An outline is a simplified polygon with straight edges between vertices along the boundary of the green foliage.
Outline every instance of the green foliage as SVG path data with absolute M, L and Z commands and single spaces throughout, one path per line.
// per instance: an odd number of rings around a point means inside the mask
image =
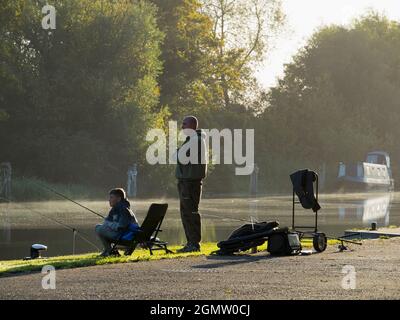
M 0 121 L 4 121 L 8 119 L 9 116 L 8 115 L 5 111 L 0 109 Z
M 372 148 L 390 151 L 395 165 L 400 159 L 397 137 L 400 133 L 398 106 L 400 99 L 400 24 L 372 13 L 358 19 L 351 27 L 330 26 L 320 29 L 286 67 L 284 78 L 268 93 L 261 91 L 254 76 L 254 68 L 264 58 L 272 39 L 280 29 L 284 19 L 279 0 L 233 0 L 125 0 L 119 1 L 97 0 L 56 0 L 52 3 L 57 9 L 56 30 L 43 30 L 41 25 L 43 1 L 5 0 L 0 4 L 0 130 L 1 161 L 12 162 L 14 176 L 39 177 L 53 183 L 72 185 L 95 185 L 100 188 L 110 188 L 115 185 L 125 185 L 127 167 L 136 162 L 139 166 L 140 195 L 175 193 L 174 167 L 165 165 L 151 166 L 146 163 L 146 134 L 150 128 L 166 128 L 169 120 L 180 120 L 186 114 L 196 114 L 202 128 L 255 128 L 256 148 L 256 162 L 260 168 L 260 189 L 275 192 L 290 189 L 289 173 L 304 166 L 317 170 L 325 163 L 330 177 L 335 177 L 338 162 L 360 160 Z M 209 193 L 247 192 L 249 178 L 234 176 L 234 166 L 214 165 L 205 183 Z M 29 183 L 16 180 L 15 188 L 35 198 L 35 192 Z M 395 177 L 399 177 L 400 171 L 394 166 Z
M 259 91 L 256 79 L 254 75 L 254 68 L 264 59 L 274 37 L 280 31 L 285 19 L 281 6 L 283 2 L 276 0 L 200 0 L 204 13 L 211 18 L 213 24 L 212 29 L 212 36 L 215 40 L 216 46 L 214 62 L 214 77 L 215 81 L 213 85 L 219 87 L 220 97 L 219 105 L 229 109 L 232 105 L 240 103 L 249 107 L 256 101 L 254 93 Z
M 165 40 L 162 46 L 162 57 L 164 71 L 159 78 L 159 82 L 161 89 L 160 104 L 169 108 L 173 118 L 177 119 L 182 117 L 186 114 L 208 111 L 212 108 L 216 108 L 218 101 L 218 91 L 213 80 L 215 53 L 217 49 L 217 40 L 212 37 L 212 21 L 208 16 L 200 12 L 201 5 L 198 0 L 174 0 L 170 1 L 152 0 L 153 3 L 157 5 L 159 14 L 158 25 L 165 35 Z
M 399 159 L 399 150 L 396 138 L 400 132 L 397 124 L 400 120 L 398 110 L 400 75 L 400 62 L 398 54 L 400 46 L 400 24 L 372 13 L 360 19 L 348 28 L 333 26 L 323 28 L 314 35 L 307 45 L 294 59 L 293 63 L 287 65 L 285 75 L 277 87 L 272 89 L 267 98 L 269 105 L 260 118 L 264 126 L 261 136 L 267 154 L 278 155 L 282 159 L 295 159 L 298 167 L 302 163 L 317 170 L 324 162 L 335 171 L 339 161 L 358 161 L 364 159 L 366 153 L 375 149 L 383 149 L 391 153 L 395 164 Z
M 52 3 L 57 9 L 57 22 L 55 30 L 43 30 L 41 24 L 41 9 L 46 1 L 8 1 L 2 14 L 9 17 L 10 23 L 5 25 L 0 53 L 5 62 L 0 66 L 1 108 L 9 114 L 9 120 L 1 125 L 1 145 L 5 151 L 2 157 L 11 161 L 21 175 L 39 176 L 49 180 L 70 183 L 93 183 L 101 185 L 109 185 L 121 181 L 126 167 L 135 162 L 144 163 L 143 134 L 157 122 L 159 117 L 156 109 L 159 93 L 156 79 L 161 71 L 160 46 L 163 36 L 156 26 L 155 7 L 143 1 L 129 1 L 79 0 L 63 1 L 59 0 Z
M 233 1 L 195 0 L 174 0 L 170 1 L 152 0 L 159 8 L 158 26 L 166 35 L 162 50 L 162 59 L 164 63 L 164 71 L 160 78 L 161 94 L 160 100 L 161 104 L 169 107 L 173 117 L 180 117 L 189 113 L 194 113 L 200 116 L 205 116 L 209 113 L 226 109 L 232 112 L 231 107 L 237 104 L 244 104 L 250 108 L 249 102 L 258 88 L 253 73 L 254 67 L 265 55 L 270 41 L 279 29 L 283 21 L 280 1 L 274 0 Z

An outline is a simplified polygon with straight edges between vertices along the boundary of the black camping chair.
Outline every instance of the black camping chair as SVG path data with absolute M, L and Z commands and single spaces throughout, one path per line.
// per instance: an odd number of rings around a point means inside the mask
M 160 228 L 162 224 L 164 218 L 169 204 L 160 204 L 152 203 L 138 233 L 134 236 L 132 240 L 123 240 L 120 238 L 113 246 L 113 250 L 118 246 L 126 247 L 125 254 L 128 255 L 132 254 L 136 248 L 139 244 L 143 244 L 145 248 L 149 249 L 151 256 L 154 250 L 165 250 L 166 253 L 174 253 L 167 248 L 167 242 L 160 241 L 157 237 L 158 233 L 163 231 Z

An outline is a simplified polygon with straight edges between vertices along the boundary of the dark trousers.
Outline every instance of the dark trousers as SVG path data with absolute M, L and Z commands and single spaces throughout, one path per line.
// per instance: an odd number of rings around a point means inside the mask
M 202 180 L 178 180 L 178 189 L 180 201 L 180 209 L 181 217 L 185 233 L 187 239 L 187 243 L 191 245 L 198 245 L 201 240 L 201 218 L 199 212 L 198 213 L 200 198 L 201 200 L 202 186 Z
M 103 245 L 104 249 L 104 251 L 111 252 L 113 242 L 114 243 L 119 238 L 120 234 L 117 232 L 110 229 L 110 228 L 103 224 L 98 224 L 100 225 L 96 225 L 95 230 L 96 233 Z

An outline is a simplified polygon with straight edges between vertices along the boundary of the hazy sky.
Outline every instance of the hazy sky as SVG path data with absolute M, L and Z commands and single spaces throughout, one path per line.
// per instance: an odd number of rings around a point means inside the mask
M 386 14 L 391 19 L 400 21 L 400 0 L 283 0 L 283 9 L 287 18 L 286 30 L 278 37 L 275 43 L 274 49 L 270 51 L 265 63 L 258 69 L 257 76 L 263 86 L 268 87 L 275 85 L 277 77 L 283 76 L 284 63 L 290 62 L 293 55 L 297 52 L 299 48 L 303 47 L 312 34 L 320 27 L 328 24 L 348 24 L 355 18 L 365 13 L 370 9 Z

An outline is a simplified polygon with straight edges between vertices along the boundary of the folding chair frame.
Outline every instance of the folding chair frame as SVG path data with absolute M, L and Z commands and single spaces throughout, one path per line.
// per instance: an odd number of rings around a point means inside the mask
M 118 245 L 122 246 L 127 247 L 126 253 L 130 255 L 135 251 L 136 247 L 140 244 L 144 244 L 144 248 L 148 249 L 151 255 L 153 255 L 153 251 L 160 250 L 165 250 L 165 254 L 174 253 L 167 248 L 168 243 L 163 241 L 157 240 L 157 235 L 162 231 L 161 227 L 164 217 L 162 217 L 157 226 L 155 230 L 149 240 L 141 239 L 143 232 L 141 229 L 135 236 L 133 240 L 121 240 L 122 236 L 114 243 L 112 247 L 112 251 L 114 251 Z

